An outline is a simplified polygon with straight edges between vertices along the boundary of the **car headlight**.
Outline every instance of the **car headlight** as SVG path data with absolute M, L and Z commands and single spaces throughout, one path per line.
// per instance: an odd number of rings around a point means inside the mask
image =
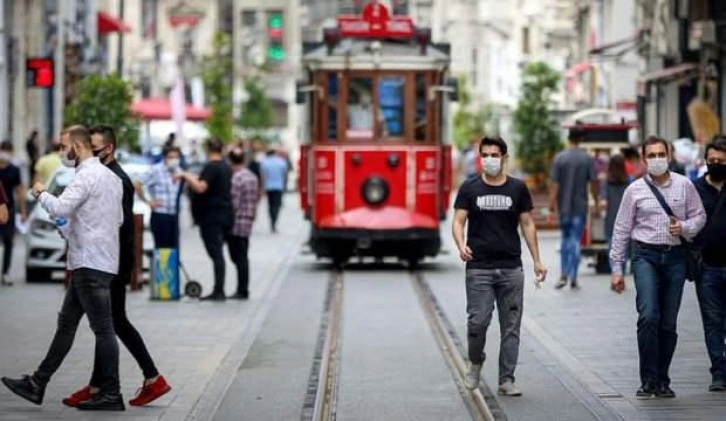
M 42 220 L 34 220 L 31 225 L 31 232 L 37 235 L 43 233 L 52 232 L 56 230 L 55 224 L 51 222 Z
M 362 186 L 361 191 L 364 200 L 368 203 L 374 205 L 379 204 L 385 201 L 389 194 L 389 188 L 387 182 L 383 179 L 377 176 L 373 176 L 367 179 L 366 179 Z

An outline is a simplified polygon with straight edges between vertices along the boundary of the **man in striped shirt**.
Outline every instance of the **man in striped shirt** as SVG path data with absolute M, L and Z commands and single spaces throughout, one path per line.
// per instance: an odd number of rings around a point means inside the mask
M 636 398 L 643 399 L 654 396 L 672 398 L 676 396 L 671 388 L 668 372 L 677 342 L 677 319 L 686 275 L 688 251 L 680 238 L 691 241 L 703 227 L 706 221 L 706 215 L 698 192 L 687 178 L 668 170 L 671 154 L 671 148 L 666 140 L 651 135 L 643 144 L 642 153 L 648 168 L 648 174 L 629 185 L 625 192 L 614 226 L 610 255 L 612 270 L 611 288 L 620 294 L 624 288 L 623 270 L 628 242 L 632 240 L 634 244 L 633 269 L 638 317 L 637 332 L 640 367 L 641 388 L 636 393 Z M 658 190 L 675 216 L 669 217 L 651 189 L 649 182 Z
M 231 195 L 234 212 L 234 223 L 232 232 L 226 237 L 230 255 L 237 269 L 238 277 L 238 286 L 236 294 L 231 297 L 236 299 L 247 300 L 249 296 L 248 284 L 249 280 L 249 264 L 248 253 L 249 239 L 256 214 L 257 205 L 260 195 L 258 178 L 245 165 L 245 153 L 241 148 L 237 147 L 229 151 L 228 156 L 233 174 L 231 182 Z

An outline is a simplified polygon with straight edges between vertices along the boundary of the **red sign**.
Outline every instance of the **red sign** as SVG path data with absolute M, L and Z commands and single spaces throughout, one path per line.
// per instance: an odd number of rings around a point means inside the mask
M 168 13 L 169 21 L 172 27 L 183 25 L 192 27 L 197 25 L 201 19 L 205 18 L 205 13 L 201 10 L 187 5 L 183 0 L 168 9 Z
M 27 86 L 32 87 L 51 88 L 54 84 L 54 60 L 50 58 L 28 58 L 26 61 L 26 70 Z
M 387 8 L 376 0 L 374 0 L 364 8 L 361 16 L 349 15 L 338 17 L 338 25 L 342 37 L 377 38 L 409 38 L 413 36 L 414 28 L 413 22 L 411 18 L 406 16 L 391 16 Z

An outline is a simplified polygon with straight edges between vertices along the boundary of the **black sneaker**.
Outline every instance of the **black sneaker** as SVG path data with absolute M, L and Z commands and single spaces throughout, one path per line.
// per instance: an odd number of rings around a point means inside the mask
M 245 292 L 243 293 L 237 292 L 237 293 L 227 298 L 241 300 L 248 300 L 249 298 L 249 293 Z
M 657 389 L 655 393 L 656 396 L 662 398 L 675 398 L 676 396 L 675 392 L 668 386 L 670 385 L 662 384 Z
M 714 379 L 708 389 L 711 392 L 722 392 L 726 391 L 726 381 L 722 379 Z
M 568 280 L 566 276 L 562 276 L 559 280 L 555 285 L 556 290 L 557 289 L 561 289 L 567 285 L 568 284 Z
M 640 389 L 636 392 L 636 398 L 639 399 L 648 399 L 652 397 L 656 394 L 656 387 L 651 384 L 647 383 L 642 385 Z
M 32 380 L 31 376 L 26 375 L 19 379 L 12 379 L 5 377 L 1 378 L 2 383 L 15 394 L 37 405 L 41 404 L 43 400 L 45 390 L 45 386 L 41 386 Z
M 76 407 L 77 409 L 82 410 L 114 411 L 125 411 L 125 407 L 122 395 L 119 393 L 114 394 L 102 393 L 98 393 L 88 400 L 80 403 Z
M 224 294 L 217 293 L 213 293 L 205 297 L 201 297 L 200 300 L 203 301 L 224 301 L 226 298 Z
M 580 290 L 580 287 L 577 281 L 572 281 L 570 284 L 571 290 Z

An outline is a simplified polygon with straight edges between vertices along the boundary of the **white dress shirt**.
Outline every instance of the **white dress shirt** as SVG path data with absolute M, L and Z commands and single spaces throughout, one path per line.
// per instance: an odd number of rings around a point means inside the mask
M 64 230 L 68 243 L 67 267 L 71 270 L 82 268 L 93 269 L 112 274 L 118 274 L 119 258 L 119 229 L 123 221 L 122 197 L 123 192 L 121 179 L 94 157 L 82 161 L 76 169 L 76 174 L 60 196 L 56 197 L 46 192 L 41 193 L 39 200 L 40 204 L 53 218 L 64 217 L 68 219 L 68 227 Z

